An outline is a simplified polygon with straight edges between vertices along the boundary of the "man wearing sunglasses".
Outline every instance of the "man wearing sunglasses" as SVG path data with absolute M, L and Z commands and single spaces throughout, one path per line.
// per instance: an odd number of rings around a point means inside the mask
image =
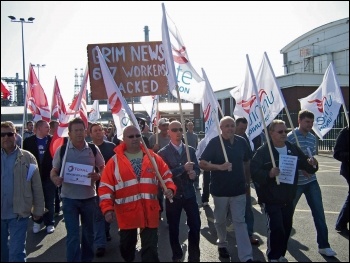
M 158 253 L 158 231 L 159 221 L 158 217 L 160 208 L 157 197 L 159 183 L 155 170 L 157 168 L 167 188 L 164 193 L 167 198 L 173 198 L 176 191 L 176 187 L 172 180 L 172 175 L 168 167 L 161 157 L 151 151 L 150 154 L 156 164 L 155 168 L 147 155 L 146 148 L 140 143 L 141 133 L 135 126 L 127 126 L 123 132 L 123 142 L 114 149 L 115 154 L 107 163 L 102 175 L 98 191 L 100 198 L 100 206 L 106 221 L 111 223 L 116 219 L 118 223 L 120 239 L 120 249 L 121 255 L 126 262 L 130 262 L 134 260 L 135 256 L 138 232 L 138 227 L 141 239 L 141 258 L 142 262 L 159 262 Z
M 312 212 L 317 233 L 317 241 L 320 254 L 331 257 L 336 255 L 336 253 L 330 246 L 328 239 L 328 231 L 322 200 L 321 190 L 317 180 L 316 174 L 309 174 L 302 170 L 299 170 L 297 193 L 293 203 L 295 209 L 298 202 L 303 193 Z M 298 114 L 298 121 L 299 127 L 295 128 L 294 130 L 301 148 L 305 155 L 308 155 L 308 150 L 312 155 L 316 155 L 316 137 L 311 132 L 314 121 L 314 114 L 308 110 L 301 110 Z M 296 139 L 292 131 L 288 133 L 288 141 L 292 143 L 296 143 Z
M 296 194 L 298 179 L 298 169 L 304 170 L 308 173 L 313 174 L 318 170 L 318 164 L 316 159 L 307 157 L 298 146 L 287 141 L 287 128 L 284 121 L 280 120 L 273 120 L 269 126 L 269 135 L 271 139 L 271 145 L 273 156 L 276 164 L 276 168 L 272 165 L 270 153 L 267 143 L 260 147 L 256 152 L 252 159 L 250 167 L 252 177 L 259 200 L 263 205 L 264 211 L 267 218 L 268 233 L 267 240 L 267 256 L 269 262 L 286 262 L 285 253 L 286 255 L 288 241 L 292 228 L 292 221 L 294 208 L 293 203 Z M 284 158 L 288 162 L 293 164 L 293 156 L 297 157 L 294 164 L 289 166 L 290 173 L 284 173 L 286 176 L 280 176 L 281 170 L 285 171 L 279 161 Z M 280 177 L 281 182 L 277 184 L 276 176 Z M 295 173 L 292 173 L 293 169 L 295 169 Z
M 179 239 L 179 227 L 182 210 L 185 210 L 187 217 L 187 225 L 189 226 L 188 239 L 188 262 L 200 262 L 200 249 L 199 245 L 200 241 L 200 230 L 201 224 L 198 205 L 196 198 L 196 193 L 194 185 L 195 180 L 200 175 L 200 170 L 194 148 L 188 145 L 191 162 L 188 162 L 186 152 L 185 146 L 182 141 L 183 129 L 180 122 L 174 121 L 169 124 L 168 133 L 170 137 L 170 143 L 160 150 L 158 153 L 168 165 L 173 175 L 173 180 L 177 188 L 177 192 L 173 199 L 172 204 L 166 199 L 166 214 L 169 226 L 169 237 L 173 255 L 172 256 L 173 261 L 176 262 L 182 261 L 183 253 Z
M 38 167 L 36 159 L 30 152 L 21 149 L 16 145 L 15 138 L 16 131 L 13 123 L 9 121 L 1 122 L 1 262 L 25 262 L 26 256 L 26 249 L 25 251 L 27 229 L 29 218 L 32 212 L 32 220 L 40 220 L 44 213 L 44 196 Z

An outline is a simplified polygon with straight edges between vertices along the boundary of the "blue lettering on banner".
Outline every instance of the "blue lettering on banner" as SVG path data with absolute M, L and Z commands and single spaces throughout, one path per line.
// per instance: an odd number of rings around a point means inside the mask
M 190 90 L 191 89 L 181 86 L 179 86 L 179 92 L 185 93 L 189 94 Z

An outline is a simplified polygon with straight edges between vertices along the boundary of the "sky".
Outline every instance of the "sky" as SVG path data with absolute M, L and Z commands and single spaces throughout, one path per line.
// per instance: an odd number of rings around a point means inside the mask
M 320 26 L 349 16 L 349 1 L 267 1 L 257 2 L 253 1 L 235 2 L 211 1 L 202 2 L 150 1 L 141 2 L 127 1 L 68 1 L 1 1 L 1 77 L 15 77 L 17 72 L 23 79 L 22 42 L 21 23 L 13 23 L 8 17 L 24 18 L 35 17 L 34 23 L 23 23 L 26 79 L 28 78 L 29 63 L 43 65 L 39 70 L 39 77 L 50 104 L 51 102 L 55 75 L 66 104 L 72 101 L 75 81 L 74 76 L 76 67 L 80 76 L 80 69 L 87 66 L 87 44 L 134 42 L 145 42 L 144 26 L 149 26 L 149 41 L 161 41 L 162 3 L 164 3 L 166 11 L 178 28 L 192 64 L 201 76 L 201 68 L 204 69 L 214 91 L 225 89 L 236 86 L 243 81 L 246 68 L 246 54 L 248 54 L 254 71 L 256 72 L 263 58 L 263 52 L 267 53 L 276 76 L 283 75 L 283 56 L 279 51 L 300 36 Z M 36 66 L 34 71 L 38 73 Z

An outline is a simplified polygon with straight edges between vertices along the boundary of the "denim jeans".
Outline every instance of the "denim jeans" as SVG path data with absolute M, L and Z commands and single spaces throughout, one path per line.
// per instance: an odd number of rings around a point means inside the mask
M 25 247 L 26 241 L 27 229 L 29 217 L 25 218 L 3 219 L 1 221 L 1 262 L 26 262 L 26 252 Z M 10 237 L 10 239 L 7 238 Z
M 48 179 L 42 181 L 43 190 L 45 203 L 45 207 L 48 211 L 48 212 L 44 214 L 43 219 L 45 226 L 50 226 L 50 225 L 54 226 L 55 220 L 54 221 L 55 205 L 55 199 L 56 187 L 49 177 Z
M 254 230 L 254 215 L 252 210 L 251 195 L 246 194 L 246 199 L 245 216 L 245 221 L 247 225 L 247 228 L 249 237 L 252 237 Z
M 298 185 L 295 199 L 293 201 L 294 211 L 297 204 L 302 194 L 304 194 L 306 198 L 308 204 L 311 210 L 317 234 L 317 238 L 318 248 L 329 248 L 330 246 L 328 239 L 328 230 L 327 226 L 323 207 L 321 190 L 317 180 L 311 182 L 304 185 Z
M 106 238 L 106 228 L 108 229 L 110 229 L 105 226 L 110 223 L 106 222 L 99 205 L 99 196 L 96 196 L 96 207 L 94 223 L 94 244 L 96 249 L 99 248 L 105 248 L 106 246 L 107 241 Z
M 183 258 L 183 253 L 179 239 L 179 227 L 182 210 L 185 210 L 187 217 L 187 224 L 189 228 L 188 237 L 188 262 L 200 262 L 200 232 L 201 224 L 198 205 L 196 199 L 196 195 L 188 199 L 180 198 L 173 198 L 173 202 L 171 204 L 167 198 L 166 201 L 166 215 L 168 220 L 169 228 L 169 237 L 173 255 L 171 259 L 176 260 Z
M 93 224 L 94 226 L 94 216 L 96 209 L 96 204 L 95 197 L 85 199 L 76 199 L 62 198 L 62 209 L 67 233 L 66 242 L 66 256 L 68 262 L 91 262 L 94 257 L 93 245 L 94 239 Z M 82 228 L 81 243 L 80 241 L 80 220 L 81 222 Z

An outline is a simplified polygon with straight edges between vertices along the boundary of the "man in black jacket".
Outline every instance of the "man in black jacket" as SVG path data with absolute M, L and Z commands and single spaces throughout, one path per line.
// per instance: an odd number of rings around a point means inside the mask
M 345 178 L 349 187 L 349 125 L 341 130 L 336 140 L 334 148 L 334 155 L 333 155 L 335 159 L 341 162 L 340 174 Z M 337 232 L 349 235 L 349 230 L 347 226 L 349 222 L 349 191 L 348 195 L 344 203 L 339 215 L 337 219 L 335 228 Z
M 36 131 L 35 136 L 31 136 L 27 138 L 23 141 L 23 149 L 28 151 L 32 153 L 35 157 L 38 163 L 42 184 L 44 195 L 45 203 L 45 207 L 48 211 L 43 217 L 44 225 L 45 223 L 47 233 L 51 234 L 55 231 L 54 224 L 54 204 L 56 187 L 53 183 L 50 178 L 50 172 L 52 168 L 52 157 L 49 150 L 50 145 L 52 137 L 49 133 L 50 128 L 48 122 L 43 120 L 39 120 L 39 121 L 35 123 L 35 129 Z M 33 233 L 37 233 L 41 230 L 41 226 L 37 223 L 33 223 Z
M 288 241 L 292 228 L 293 206 L 293 201 L 296 193 L 298 178 L 298 170 L 304 170 L 311 174 L 315 173 L 318 169 L 318 164 L 315 158 L 311 159 L 306 156 L 299 147 L 287 141 L 287 129 L 284 121 L 280 120 L 273 120 L 269 127 L 269 133 L 271 140 L 271 146 L 276 167 L 273 167 L 270 153 L 267 143 L 258 149 L 252 159 L 250 166 L 252 179 L 254 183 L 259 200 L 263 205 L 267 220 L 268 229 L 267 244 L 267 257 L 270 262 L 283 262 L 287 261 L 285 257 Z M 294 167 L 289 167 L 291 171 L 295 170 L 295 173 L 290 172 L 285 174 L 279 161 L 282 158 L 288 159 L 289 162 L 293 164 L 292 157 L 289 156 L 296 156 L 297 159 Z M 281 182 L 277 183 L 276 176 Z M 284 176 L 279 176 L 282 171 Z

